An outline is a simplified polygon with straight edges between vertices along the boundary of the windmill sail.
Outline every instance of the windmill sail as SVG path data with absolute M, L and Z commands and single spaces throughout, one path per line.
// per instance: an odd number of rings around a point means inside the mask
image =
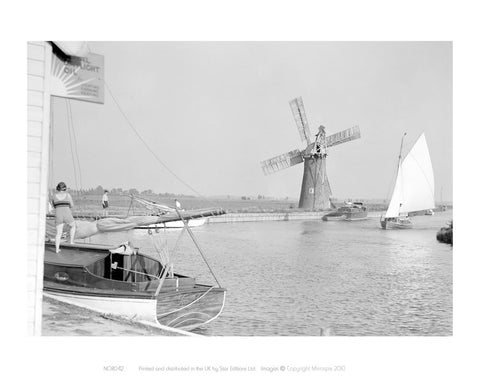
M 302 153 L 297 149 L 283 154 L 261 162 L 261 166 L 264 173 L 266 175 L 270 174 L 289 167 L 303 162 Z
M 404 214 L 415 211 L 430 209 L 435 207 L 434 200 L 434 181 L 433 170 L 425 135 L 422 134 L 400 165 L 398 170 L 397 177 L 391 200 L 385 217 L 390 218 L 398 217 L 400 214 Z
M 295 120 L 300 136 L 302 142 L 305 141 L 309 144 L 311 143 L 310 138 L 310 132 L 303 104 L 301 96 L 290 101 L 289 103 Z
M 333 146 L 353 140 L 357 139 L 361 137 L 360 130 L 358 126 L 353 127 L 345 130 L 331 135 L 326 138 L 326 146 L 329 147 Z

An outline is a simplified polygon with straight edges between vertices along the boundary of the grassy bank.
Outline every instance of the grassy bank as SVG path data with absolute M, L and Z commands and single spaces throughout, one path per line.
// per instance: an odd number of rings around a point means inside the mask
M 298 209 L 298 199 L 245 199 L 230 197 L 214 198 L 180 197 L 179 199 L 184 209 L 195 209 L 217 207 L 221 207 L 229 213 L 282 213 L 311 211 Z M 120 216 L 144 214 L 146 210 L 140 205 L 132 202 L 128 196 L 114 195 L 110 195 L 109 200 L 110 206 L 109 211 L 109 215 L 115 215 Z M 101 199 L 101 195 L 87 195 L 77 196 L 73 196 L 75 204 L 74 213 L 81 214 L 102 215 Z M 142 197 L 157 203 L 173 207 L 175 198 L 156 195 L 144 196 Z M 382 211 L 386 209 L 387 205 L 386 201 L 365 200 L 364 202 L 370 211 Z M 341 206 L 343 201 L 333 202 L 337 206 Z

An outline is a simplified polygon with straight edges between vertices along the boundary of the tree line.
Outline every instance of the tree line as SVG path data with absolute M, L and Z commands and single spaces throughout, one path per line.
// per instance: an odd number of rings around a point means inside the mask
M 125 189 L 121 188 L 105 188 L 101 185 L 99 185 L 95 188 L 81 189 L 77 190 L 73 189 L 70 190 L 72 194 L 79 195 L 103 195 L 105 189 L 112 195 L 126 195 L 149 196 L 177 197 L 195 197 L 192 195 L 188 195 L 171 193 L 167 192 L 163 193 L 157 193 L 150 189 L 139 191 L 138 189 L 134 188 Z

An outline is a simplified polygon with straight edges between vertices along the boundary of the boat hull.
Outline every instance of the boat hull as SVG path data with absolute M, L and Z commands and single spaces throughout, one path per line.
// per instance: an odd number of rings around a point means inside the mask
M 368 218 L 368 211 L 366 207 L 356 207 L 348 206 L 346 207 L 340 207 L 337 211 L 331 212 L 323 216 L 322 219 L 324 221 L 351 221 L 364 220 Z
M 413 225 L 410 221 L 411 220 L 407 220 L 389 219 L 381 218 L 380 221 L 381 228 L 386 230 L 391 229 L 412 229 Z
M 346 220 L 346 216 L 344 215 L 324 215 L 322 218 L 323 221 L 344 221 Z
M 63 245 L 60 254 L 55 253 L 54 245 L 47 243 L 44 260 L 44 282 L 43 287 L 45 294 L 62 301 L 109 315 L 122 317 L 150 324 L 188 331 L 204 325 L 219 316 L 223 309 L 225 302 L 226 292 L 224 288 L 196 283 L 194 278 L 177 274 L 160 277 L 163 271 L 161 263 L 151 257 L 141 254 L 110 254 L 112 248 L 101 245 L 96 246 L 83 244 Z
M 92 310 L 107 315 L 111 315 L 126 318 L 130 320 L 147 322 L 185 331 L 189 331 L 202 326 L 216 319 L 221 313 L 224 307 L 226 295 L 226 290 L 222 288 L 217 288 L 201 285 L 184 292 L 180 291 L 161 293 L 157 297 L 127 296 L 94 292 L 89 293 L 82 291 L 77 291 L 70 289 L 54 288 L 51 284 L 44 287 L 44 293 L 48 296 L 64 302 Z
M 174 221 L 156 224 L 151 224 L 151 225 L 135 227 L 135 229 L 162 229 L 166 228 L 168 229 L 173 228 L 178 229 L 176 228 L 181 228 L 185 227 L 183 221 L 179 220 L 180 221 Z M 191 219 L 187 221 L 188 226 L 191 227 L 196 227 L 204 225 L 206 221 L 206 219 L 202 218 L 198 219 Z
M 219 316 L 223 309 L 225 303 L 226 291 L 222 288 L 216 288 L 205 286 L 198 286 L 187 292 L 180 292 L 169 295 L 160 295 L 157 299 L 157 321 L 162 325 L 189 331 L 206 324 L 212 321 Z
M 83 292 L 76 292 L 71 290 L 53 289 L 50 287 L 44 287 L 44 293 L 48 296 L 64 302 L 75 305 L 108 315 L 113 315 L 127 318 L 133 320 L 144 321 L 156 323 L 156 308 L 157 300 L 153 298 L 134 298 L 128 297 L 87 294 Z

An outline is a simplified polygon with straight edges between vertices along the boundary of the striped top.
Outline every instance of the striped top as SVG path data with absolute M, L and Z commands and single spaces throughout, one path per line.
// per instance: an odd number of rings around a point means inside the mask
M 52 202 L 52 203 L 55 208 L 60 207 L 70 207 L 70 209 L 73 205 L 73 201 L 69 193 L 61 192 L 57 192 L 53 195 Z

